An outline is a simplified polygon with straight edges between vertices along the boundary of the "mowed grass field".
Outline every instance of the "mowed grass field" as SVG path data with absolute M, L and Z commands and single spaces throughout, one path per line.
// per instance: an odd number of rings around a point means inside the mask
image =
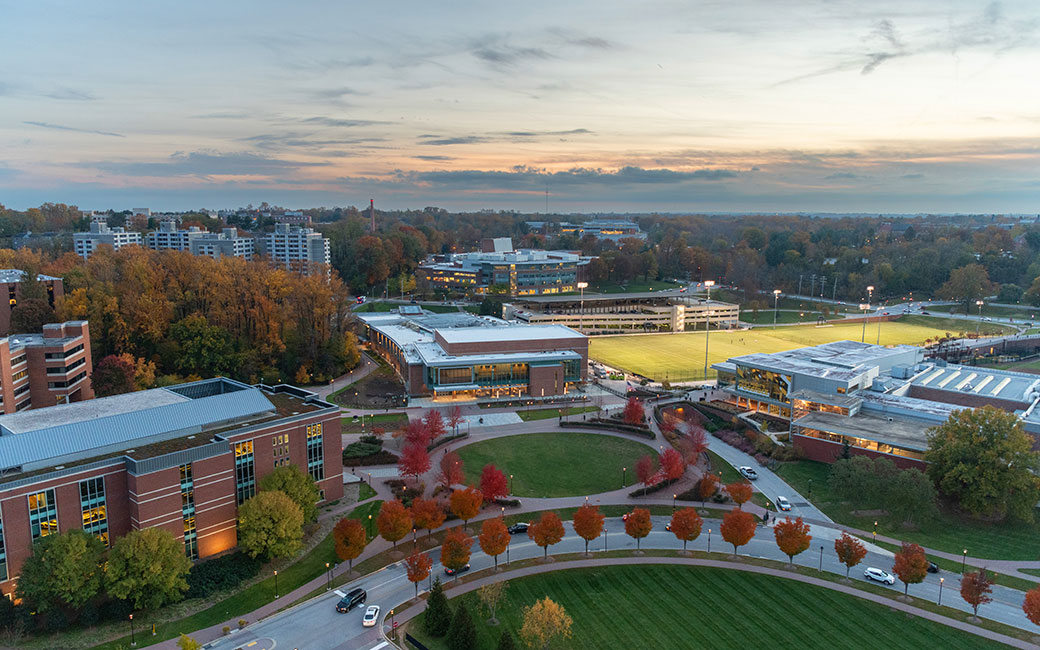
M 628 480 L 635 481 L 635 463 L 642 456 L 654 452 L 647 446 L 634 441 L 612 436 L 587 433 L 534 433 L 502 437 L 466 445 L 458 450 L 468 483 L 478 485 L 481 471 L 490 462 L 507 475 L 513 474 L 513 492 L 514 496 L 552 497 L 589 495 L 622 488 L 623 467 L 628 467 Z
M 669 648 L 731 650 L 754 648 L 795 648 L 802 650 L 865 649 L 912 649 L 932 647 L 940 640 L 944 650 L 1001 648 L 1000 644 L 842 593 L 781 578 L 721 569 L 652 565 L 568 570 L 511 580 L 496 613 L 500 626 L 486 625 L 487 614 L 481 614 L 475 592 L 451 599 L 452 606 L 466 605 L 476 624 L 478 650 L 494 650 L 504 629 L 511 633 L 519 648 L 524 646 L 518 637 L 524 608 L 547 596 L 564 607 L 573 620 L 572 638 L 558 642 L 556 647 L 572 649 L 631 648 Z M 431 639 L 422 628 L 421 619 L 414 620 L 407 631 L 433 650 L 446 649 L 444 639 Z
M 677 381 L 703 378 L 705 346 L 705 332 L 624 336 L 591 337 L 589 343 L 589 357 L 605 364 L 657 380 Z M 810 325 L 731 331 L 712 331 L 709 343 L 709 365 L 736 356 L 758 352 L 769 353 L 841 340 L 861 340 L 863 323 L 829 323 L 821 326 Z M 933 319 L 912 316 L 881 324 L 880 341 L 881 345 L 918 344 L 946 333 L 947 319 Z M 866 324 L 866 341 L 872 343 L 878 341 L 878 323 L 872 322 Z M 986 331 L 996 333 L 1011 330 L 985 322 Z M 961 327 L 973 328 L 973 323 L 956 324 Z M 715 375 L 709 368 L 709 376 Z

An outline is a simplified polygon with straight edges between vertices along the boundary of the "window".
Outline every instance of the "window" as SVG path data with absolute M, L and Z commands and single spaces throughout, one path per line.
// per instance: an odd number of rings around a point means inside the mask
M 12 380 L 16 382 L 20 379 L 25 377 L 29 374 L 27 369 L 24 369 L 12 375 Z M 24 360 L 24 357 L 21 358 Z M 14 365 L 14 362 L 11 364 Z
M 192 560 L 198 559 L 197 537 L 195 517 L 195 506 L 193 490 L 193 477 L 192 464 L 180 465 L 180 481 L 182 500 L 182 514 L 184 525 L 184 532 L 185 554 Z
M 58 532 L 57 512 L 55 494 L 54 489 L 48 489 L 40 492 L 28 495 L 30 527 L 33 541 Z
M 252 440 L 235 444 L 236 487 L 237 493 L 237 501 L 239 505 L 255 494 L 255 476 L 253 446 Z
M 8 579 L 6 564 L 6 557 L 2 519 L 0 519 L 0 581 L 4 581 Z
M 80 482 L 81 508 L 83 519 L 83 531 L 96 535 L 107 547 L 109 540 L 107 518 L 107 508 L 104 481 L 104 477 L 97 477 Z
M 320 481 L 325 478 L 324 471 L 323 440 L 323 426 L 321 422 L 316 424 L 308 425 L 306 429 L 307 445 L 307 465 L 310 476 L 316 481 Z

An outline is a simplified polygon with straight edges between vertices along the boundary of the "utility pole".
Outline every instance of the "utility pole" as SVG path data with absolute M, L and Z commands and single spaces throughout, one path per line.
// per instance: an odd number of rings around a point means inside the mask
M 816 274 L 812 274 L 811 277 L 811 281 L 810 296 L 811 298 L 814 294 L 815 288 Z
M 804 275 L 800 274 L 799 278 L 798 293 L 799 297 L 801 295 L 802 287 L 802 282 Z
M 832 284 L 832 301 L 836 301 L 836 297 L 837 277 Z
M 821 299 L 825 298 L 824 297 L 825 287 L 827 279 L 827 276 L 822 276 L 821 279 Z

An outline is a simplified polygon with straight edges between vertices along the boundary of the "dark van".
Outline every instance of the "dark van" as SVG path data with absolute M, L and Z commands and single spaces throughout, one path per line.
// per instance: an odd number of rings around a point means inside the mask
M 344 613 L 348 612 L 356 606 L 364 604 L 367 598 L 367 594 L 365 590 L 360 588 L 355 588 L 346 594 L 338 603 L 335 610 L 340 613 Z

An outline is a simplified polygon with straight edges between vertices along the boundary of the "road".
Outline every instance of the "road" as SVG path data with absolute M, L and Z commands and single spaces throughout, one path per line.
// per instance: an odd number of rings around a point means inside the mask
M 334 590 L 250 626 L 226 638 L 220 639 L 207 646 L 214 650 L 271 650 L 275 647 L 303 650 L 377 650 L 383 642 L 377 629 L 361 627 L 364 607 L 341 615 L 334 610 L 340 597 Z M 368 605 L 379 605 L 384 616 L 383 629 L 389 634 L 389 611 L 414 597 L 414 586 L 408 581 L 402 563 L 396 563 L 338 589 L 341 594 L 359 585 L 368 592 Z M 833 552 L 833 541 L 840 533 L 834 528 L 813 525 L 811 549 L 794 558 L 803 573 L 822 570 L 843 575 L 845 571 Z M 986 618 L 1031 631 L 1035 629 L 1022 614 L 1023 593 L 995 585 L 992 603 L 983 606 L 981 613 Z M 935 602 L 939 598 L 940 578 L 945 578 L 942 597 L 944 604 L 969 613 L 971 608 L 959 597 L 959 574 L 944 573 L 928 575 L 924 583 L 910 586 L 911 595 Z M 786 557 L 777 548 L 771 527 L 759 527 L 753 540 L 739 550 L 741 555 L 785 561 Z M 636 541 L 624 534 L 621 518 L 606 519 L 605 535 L 591 545 L 591 551 L 635 549 Z M 732 546 L 724 543 L 718 532 L 719 519 L 705 519 L 702 536 L 687 546 L 691 550 L 732 551 Z M 683 545 L 664 529 L 669 518 L 653 517 L 654 531 L 640 543 L 643 549 L 681 549 Z M 893 553 L 868 543 L 868 553 L 861 564 L 852 570 L 850 578 L 863 581 L 863 569 L 872 566 L 890 570 Z M 500 562 L 541 556 L 543 551 L 525 536 L 517 536 Z M 551 554 L 576 553 L 584 550 L 584 541 L 574 534 L 567 523 L 568 537 L 550 549 Z M 471 563 L 473 571 L 490 568 L 494 562 L 475 545 Z M 434 575 L 444 576 L 439 560 L 439 548 L 429 552 L 434 561 Z M 898 581 L 890 589 L 898 593 L 904 589 Z

